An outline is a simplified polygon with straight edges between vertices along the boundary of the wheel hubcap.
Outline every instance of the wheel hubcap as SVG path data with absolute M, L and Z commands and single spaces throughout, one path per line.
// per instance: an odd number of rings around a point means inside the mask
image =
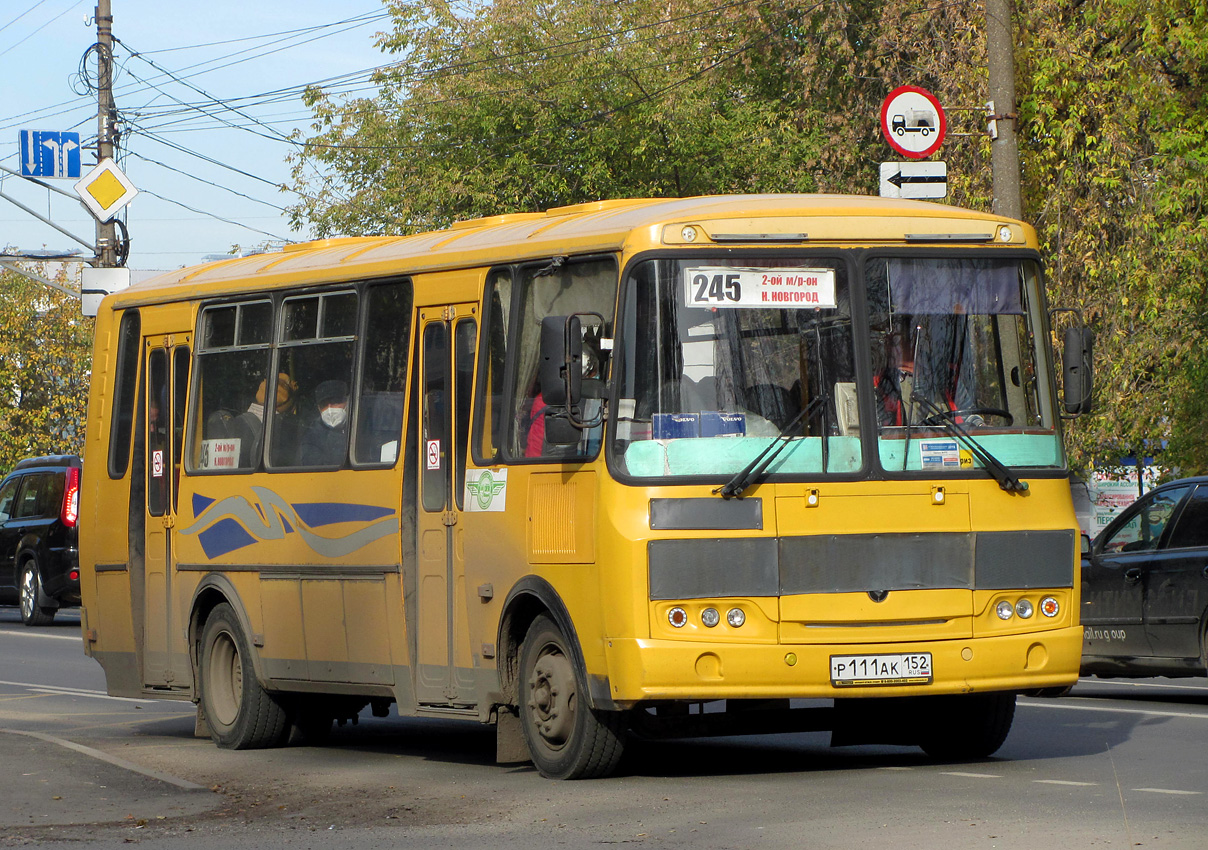
M 32 616 L 35 609 L 37 592 L 36 580 L 32 570 L 27 569 L 23 571 L 21 582 L 20 601 L 21 611 L 24 617 L 28 618 Z
M 223 726 L 232 726 L 237 718 L 241 703 L 243 674 L 241 660 L 238 649 L 229 633 L 222 632 L 214 636 L 209 654 L 207 676 L 210 695 L 210 708 L 214 721 Z
M 548 648 L 537 660 L 528 679 L 528 707 L 532 722 L 541 738 L 550 747 L 555 749 L 563 747 L 572 734 L 575 720 L 576 692 L 573 668 L 566 656 L 556 649 Z

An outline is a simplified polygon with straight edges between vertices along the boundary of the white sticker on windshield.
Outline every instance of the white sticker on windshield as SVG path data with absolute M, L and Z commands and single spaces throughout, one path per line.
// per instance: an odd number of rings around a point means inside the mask
M 809 309 L 832 308 L 836 306 L 835 273 L 833 269 L 802 268 L 766 268 L 699 267 L 685 269 L 684 278 L 687 307 L 740 308 L 784 308 Z
M 973 467 L 973 457 L 971 452 L 961 448 L 955 439 L 937 439 L 927 440 L 919 440 L 919 446 L 921 465 L 922 469 L 941 469 L 952 470 L 969 468 Z

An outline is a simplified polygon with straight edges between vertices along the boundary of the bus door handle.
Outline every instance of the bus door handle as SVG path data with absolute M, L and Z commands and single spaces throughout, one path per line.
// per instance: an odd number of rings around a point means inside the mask
M 1133 583 L 1140 581 L 1142 573 L 1140 569 L 1134 567 L 1125 571 L 1124 576 L 1126 582 Z
M 451 527 L 457 524 L 458 520 L 458 515 L 456 511 L 450 510 L 443 513 L 442 518 L 443 524 L 447 527 Z

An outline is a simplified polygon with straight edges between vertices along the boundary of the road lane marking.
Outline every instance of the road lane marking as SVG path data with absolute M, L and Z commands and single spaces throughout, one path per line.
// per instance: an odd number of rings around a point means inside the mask
M 1144 792 L 1174 795 L 1200 795 L 1204 792 L 1196 791 L 1170 789 L 1147 788 L 1135 788 L 1130 790 L 1137 792 Z
M 1091 787 L 1096 786 L 1100 783 L 1094 782 L 1088 782 L 1048 779 L 1033 780 L 1034 783 L 1041 784 L 1048 784 L 1068 786 Z
M 0 634 L 22 637 L 46 638 L 64 640 L 70 640 L 82 644 L 83 640 L 82 634 L 70 635 L 29 631 L 1 630 Z
M 134 772 L 175 786 L 184 790 L 191 790 L 205 791 L 206 787 L 168 774 L 146 768 L 95 749 L 44 733 L 9 729 L 0 729 L 0 733 L 21 735 L 45 741 L 105 762 L 122 769 Z
M 1001 775 L 968 772 L 946 771 L 942 771 L 941 774 L 950 776 L 968 778 L 972 778 L 995 779 L 1002 778 Z
M 1123 681 L 1116 679 L 1101 680 L 1097 679 L 1080 679 L 1077 685 L 1095 685 L 1109 687 L 1125 687 L 1140 688 L 1205 690 L 1203 684 L 1198 684 L 1191 681 L 1181 684 L 1170 684 L 1147 682 L 1139 682 Z
M 23 682 L 4 681 L 0 679 L 0 686 L 10 686 L 24 688 L 41 694 L 54 695 L 76 696 L 136 703 L 158 702 L 156 698 L 152 697 L 142 698 L 127 698 L 111 696 L 101 691 L 66 688 Z
M 1208 720 L 1208 713 L 1197 713 L 1124 708 L 1096 705 L 1073 705 L 1066 702 L 1056 703 L 1052 701 L 1025 699 L 1020 702 L 1029 707 L 1037 707 L 1078 711 L 1087 711 L 1134 714 L 1178 718 L 1186 718 L 1204 720 Z

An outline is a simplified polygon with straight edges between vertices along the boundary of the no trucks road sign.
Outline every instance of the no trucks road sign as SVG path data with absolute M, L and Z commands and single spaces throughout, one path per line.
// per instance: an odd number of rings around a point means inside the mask
M 897 152 L 910 159 L 924 159 L 936 152 L 942 144 L 946 131 L 946 118 L 939 100 L 927 90 L 914 86 L 906 85 L 894 89 L 883 102 L 880 115 L 883 134 L 890 145 Z

